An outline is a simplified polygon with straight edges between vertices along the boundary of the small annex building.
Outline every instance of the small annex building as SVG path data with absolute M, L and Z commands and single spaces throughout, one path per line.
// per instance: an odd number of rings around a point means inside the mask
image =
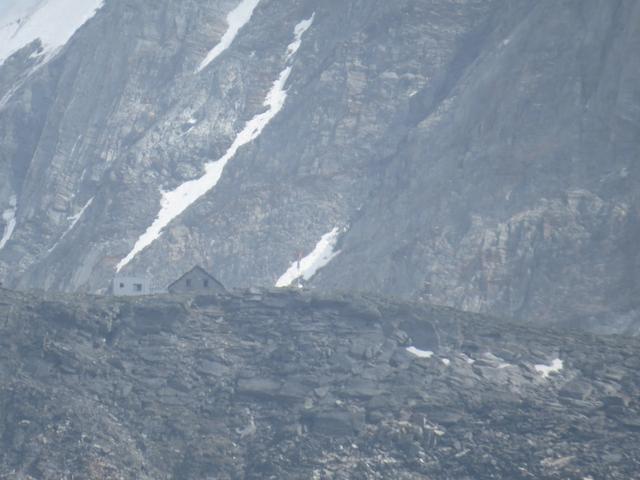
M 200 266 L 196 266 L 183 275 L 177 280 L 167 287 L 169 293 L 174 294 L 205 293 L 223 293 L 227 291 L 221 282 L 220 282 Z
M 151 292 L 151 283 L 148 277 L 142 276 L 117 276 L 112 280 L 111 292 L 113 295 L 120 296 L 130 296 L 149 295 Z

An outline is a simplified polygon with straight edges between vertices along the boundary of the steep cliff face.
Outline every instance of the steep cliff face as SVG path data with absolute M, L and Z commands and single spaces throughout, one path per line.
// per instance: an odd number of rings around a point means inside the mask
M 72 291 L 102 291 L 117 270 L 151 274 L 163 286 L 196 262 L 212 269 L 226 285 L 275 285 L 296 259 L 310 254 L 324 236 L 335 231 L 323 270 L 302 276 L 317 289 L 343 288 L 391 292 L 473 310 L 622 331 L 638 323 L 639 235 L 640 88 L 636 80 L 640 71 L 640 6 L 634 1 L 517 2 L 502 0 L 367 1 L 271 0 L 106 1 L 62 48 L 46 56 L 37 40 L 0 64 L 0 205 L 4 226 L 0 265 L 6 284 Z
M 415 97 L 414 111 L 420 120 L 402 151 L 396 155 L 369 210 L 345 240 L 344 251 L 353 251 L 353 263 L 345 267 L 374 288 L 416 292 L 424 280 L 422 295 L 432 300 L 468 309 L 510 313 L 544 319 L 563 318 L 573 322 L 589 322 L 605 313 L 636 311 L 639 273 L 638 163 L 639 143 L 638 102 L 640 91 L 634 78 L 638 72 L 638 26 L 625 23 L 632 17 L 636 23 L 640 12 L 637 3 L 569 2 L 556 3 L 552 14 L 544 1 L 531 8 L 511 30 L 476 40 L 484 45 L 464 70 L 457 71 L 455 62 L 445 69 L 443 84 L 434 81 Z M 330 266 L 325 273 L 331 282 L 331 269 L 343 270 L 351 255 L 344 255 L 340 265 Z M 360 248 L 372 235 L 380 240 Z M 355 284 L 350 275 L 345 284 Z M 383 231 L 397 232 L 395 238 Z
M 592 336 L 511 324 L 451 309 L 369 296 L 328 296 L 288 290 L 239 292 L 217 296 L 120 299 L 55 294 L 55 299 L 17 294 L 0 289 L 0 478 L 43 479 L 69 478 L 104 479 L 435 479 L 507 478 L 511 479 L 636 478 L 640 462 L 637 446 L 640 441 L 640 395 L 638 339 Z

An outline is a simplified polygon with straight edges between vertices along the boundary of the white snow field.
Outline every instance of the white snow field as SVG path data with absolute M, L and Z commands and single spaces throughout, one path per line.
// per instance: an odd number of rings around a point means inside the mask
M 90 19 L 103 4 L 103 0 L 2 0 L 0 10 L 0 65 L 10 56 L 36 39 L 40 39 L 44 49 L 45 60 L 56 54 L 68 41 L 72 36 L 86 21 Z
M 534 366 L 535 370 L 539 373 L 546 379 L 550 374 L 559 372 L 563 369 L 564 365 L 562 359 L 554 359 L 551 365 L 538 364 Z
M 308 280 L 314 276 L 318 271 L 329 263 L 341 252 L 334 249 L 337 242 L 340 231 L 341 230 L 337 227 L 332 230 L 321 237 L 317 243 L 313 251 L 299 261 L 294 261 L 289 268 L 276 282 L 276 287 L 287 287 L 293 284 L 296 280 L 301 279 Z
M 218 44 L 212 49 L 209 52 L 205 58 L 198 67 L 197 72 L 202 71 L 232 44 L 240 29 L 249 22 L 260 0 L 242 0 L 238 6 L 227 15 L 227 20 L 228 28 Z
M 199 178 L 185 182 L 173 190 L 168 192 L 162 191 L 161 208 L 154 221 L 138 239 L 130 253 L 117 264 L 116 268 L 118 272 L 128 264 L 135 256 L 152 243 L 161 235 L 163 229 L 174 219 L 182 213 L 193 203 L 216 186 L 226 165 L 236 154 L 240 148 L 256 139 L 270 122 L 283 108 L 287 97 L 286 84 L 292 70 L 291 61 L 300 46 L 299 42 L 302 36 L 311 25 L 307 19 L 296 26 L 294 42 L 289 45 L 288 51 L 293 51 L 293 55 L 289 56 L 286 65 L 268 93 L 263 106 L 268 107 L 266 111 L 256 115 L 246 123 L 224 155 L 217 160 L 205 163 L 205 174 Z M 298 26 L 306 21 L 309 25 L 303 29 Z
M 16 223 L 17 200 L 16 196 L 11 196 L 10 201 L 10 207 L 4 211 L 2 215 L 2 219 L 5 225 L 2 238 L 0 240 L 0 250 L 2 250 L 11 237 L 15 228 Z

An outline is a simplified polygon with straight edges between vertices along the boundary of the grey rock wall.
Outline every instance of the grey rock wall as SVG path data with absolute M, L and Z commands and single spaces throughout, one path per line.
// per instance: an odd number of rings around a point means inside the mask
M 12 194 L 18 197 L 17 228 L 0 255 L 0 270 L 4 283 L 22 288 L 103 292 L 120 262 L 159 211 L 160 192 L 201 175 L 204 163 L 222 156 L 246 121 L 263 110 L 264 97 L 282 69 L 295 24 L 316 13 L 293 64 L 285 107 L 256 140 L 242 148 L 226 168 L 218 185 L 170 224 L 159 239 L 127 265 L 128 272 L 149 274 L 164 286 L 195 264 L 202 264 L 229 286 L 273 285 L 300 252 L 310 252 L 321 236 L 335 227 L 345 228 L 339 242 L 341 255 L 309 282 L 314 288 L 371 290 L 396 294 L 477 311 L 611 331 L 633 331 L 638 326 L 639 222 L 640 91 L 637 80 L 640 68 L 640 7 L 635 1 L 558 1 L 452 0 L 377 2 L 366 1 L 262 0 L 230 48 L 205 70 L 196 74 L 197 66 L 226 30 L 226 15 L 237 1 L 144 1 L 108 0 L 95 17 L 82 27 L 57 57 L 38 69 L 26 48 L 0 67 L 0 210 L 4 211 Z

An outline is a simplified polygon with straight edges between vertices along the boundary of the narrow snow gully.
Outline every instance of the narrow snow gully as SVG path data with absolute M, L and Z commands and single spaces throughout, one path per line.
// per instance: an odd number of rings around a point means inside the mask
M 196 72 L 197 73 L 203 70 L 221 54 L 230 47 L 241 28 L 245 26 L 250 20 L 256 7 L 261 0 L 242 0 L 238 6 L 227 15 L 227 20 L 228 28 L 217 45 L 211 49 L 199 66 Z
M 117 264 L 116 268 L 118 272 L 128 264 L 139 253 L 155 241 L 161 234 L 163 229 L 174 219 L 182 213 L 197 200 L 216 186 L 226 165 L 236 154 L 241 147 L 251 142 L 260 136 L 264 129 L 283 108 L 287 97 L 286 84 L 292 69 L 292 62 L 300 46 L 302 37 L 313 23 L 315 13 L 311 18 L 301 22 L 295 27 L 294 40 L 288 47 L 286 65 L 273 84 L 264 101 L 264 106 L 268 107 L 266 111 L 256 115 L 246 123 L 224 155 L 219 159 L 205 164 L 205 174 L 199 178 L 185 182 L 173 190 L 168 192 L 162 191 L 161 208 L 155 220 L 138 239 L 130 253 Z
M 5 210 L 2 214 L 2 219 L 4 223 L 4 229 L 2 237 L 0 240 L 0 250 L 2 250 L 11 237 L 14 231 L 16 223 L 17 200 L 16 196 L 11 196 L 9 204 L 9 208 Z
M 307 281 L 313 277 L 320 269 L 324 267 L 340 254 L 340 251 L 335 251 L 340 229 L 337 227 L 322 236 L 311 253 L 299 260 L 293 262 L 287 271 L 280 277 L 276 283 L 275 287 L 286 287 L 290 286 L 296 281 L 300 279 Z
M 74 229 L 76 225 L 84 214 L 85 212 L 91 205 L 93 203 L 94 197 L 92 197 L 81 209 L 77 214 L 67 217 L 67 220 L 71 221 L 71 223 L 67 229 L 60 237 L 57 241 L 48 251 L 50 254 L 70 232 Z

